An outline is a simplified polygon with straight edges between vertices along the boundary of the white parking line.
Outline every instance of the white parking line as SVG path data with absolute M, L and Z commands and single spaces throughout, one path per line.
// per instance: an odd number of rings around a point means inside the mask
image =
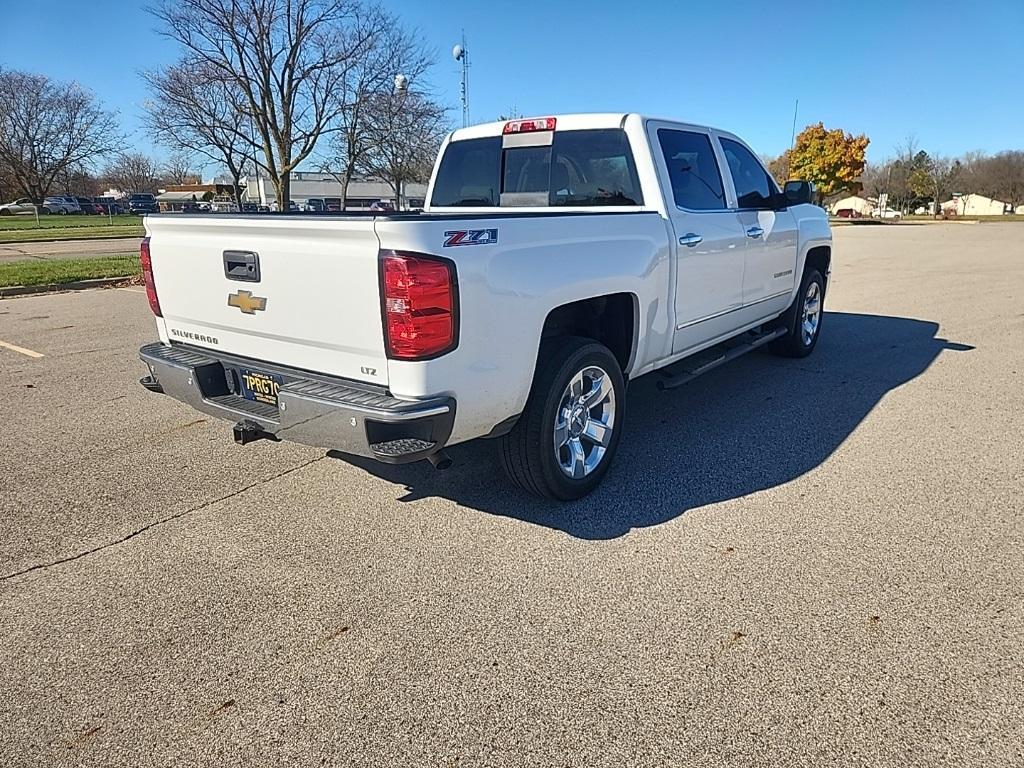
M 140 289 L 122 287 L 117 289 L 118 290 L 129 292 L 138 293 L 145 293 L 145 291 Z
M 0 340 L 0 347 L 25 355 L 32 358 L 41 358 L 45 356 L 40 353 Z

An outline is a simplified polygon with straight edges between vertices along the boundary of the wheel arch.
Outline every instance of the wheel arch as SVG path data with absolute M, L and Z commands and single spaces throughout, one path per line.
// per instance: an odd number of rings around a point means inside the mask
M 818 270 L 824 279 L 827 287 L 829 277 L 832 251 L 830 244 L 818 244 L 809 248 L 805 256 L 803 272 L 806 272 L 807 268 L 812 267 Z
M 553 307 L 546 315 L 538 345 L 538 354 L 544 340 L 563 335 L 572 335 L 591 338 L 605 345 L 613 353 L 625 377 L 635 361 L 639 337 L 639 297 L 633 292 L 616 292 L 579 299 Z

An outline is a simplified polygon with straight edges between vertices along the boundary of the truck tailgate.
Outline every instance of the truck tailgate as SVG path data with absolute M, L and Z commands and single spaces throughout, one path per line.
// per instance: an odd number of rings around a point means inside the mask
M 356 219 L 282 216 L 168 215 L 146 217 L 155 284 L 168 339 L 237 355 L 341 377 L 382 384 L 388 383 L 378 284 L 378 242 L 372 218 Z M 237 265 L 258 260 L 258 280 L 255 273 Z M 237 266 L 231 277 L 225 272 L 233 265 Z

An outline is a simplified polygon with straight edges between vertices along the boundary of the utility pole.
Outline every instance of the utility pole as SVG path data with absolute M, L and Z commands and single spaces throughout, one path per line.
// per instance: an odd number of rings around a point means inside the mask
M 791 138 L 791 145 L 790 150 L 792 151 L 795 146 L 795 131 L 797 120 L 797 116 L 799 101 L 799 99 L 796 99 L 794 108 L 794 112 L 792 125 Z

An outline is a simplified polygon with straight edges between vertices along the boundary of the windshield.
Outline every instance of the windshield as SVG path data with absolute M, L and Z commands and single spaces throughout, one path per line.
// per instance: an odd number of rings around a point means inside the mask
M 503 148 L 500 136 L 451 142 L 446 149 L 438 170 L 431 201 L 432 207 L 491 206 L 561 206 L 642 205 L 643 201 L 633 156 L 625 132 L 619 129 L 600 129 L 555 132 L 550 146 L 515 146 Z

